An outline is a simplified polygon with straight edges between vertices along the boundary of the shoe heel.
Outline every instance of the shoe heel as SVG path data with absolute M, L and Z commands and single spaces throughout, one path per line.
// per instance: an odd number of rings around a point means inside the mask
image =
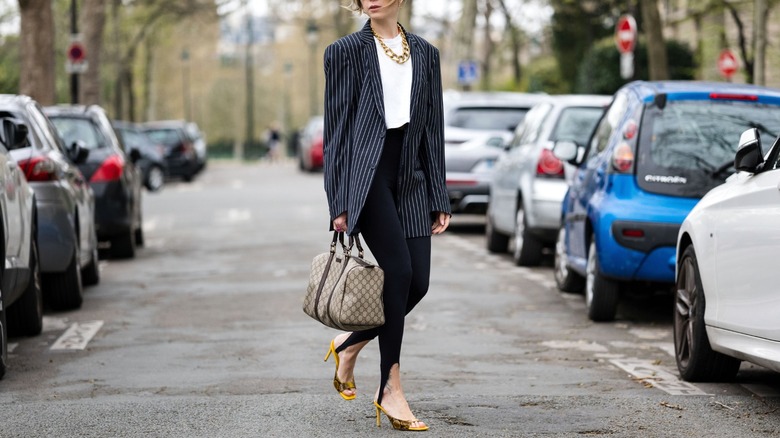
M 332 347 L 331 349 L 329 349 L 324 359 L 324 362 L 327 362 L 330 356 L 333 351 Z
M 379 429 L 381 426 L 380 408 L 378 407 L 376 407 L 376 424 Z

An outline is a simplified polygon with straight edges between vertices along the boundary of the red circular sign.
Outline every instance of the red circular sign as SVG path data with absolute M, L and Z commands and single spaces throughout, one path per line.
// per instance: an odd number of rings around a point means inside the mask
M 628 53 L 633 52 L 636 43 L 637 29 L 636 21 L 633 16 L 627 14 L 620 17 L 615 28 L 615 42 L 620 53 Z
M 717 64 L 720 72 L 725 78 L 730 79 L 739 68 L 739 64 L 736 58 L 732 52 L 728 49 L 724 49 L 720 54 Z
M 67 51 L 67 56 L 68 60 L 72 63 L 79 63 L 85 60 L 86 55 L 85 50 L 82 44 L 78 42 L 72 42 Z

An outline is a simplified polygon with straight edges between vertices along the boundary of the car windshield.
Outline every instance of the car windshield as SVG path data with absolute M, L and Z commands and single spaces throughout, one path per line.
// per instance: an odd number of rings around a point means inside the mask
M 573 141 L 581 145 L 587 144 L 590 135 L 604 111 L 603 107 L 571 107 L 563 110 L 561 113 L 555 128 L 551 136 L 551 141 L 566 140 Z
M 77 141 L 83 142 L 83 147 L 90 149 L 96 149 L 104 147 L 106 143 L 103 137 L 92 122 L 88 119 L 77 117 L 78 118 L 56 116 L 50 118 L 66 145 L 70 145 Z
M 181 141 L 178 130 L 174 129 L 147 129 L 146 133 L 154 142 L 169 146 L 177 144 Z
M 713 100 L 675 101 L 671 99 L 662 110 L 651 104 L 644 113 L 638 149 L 637 170 L 638 182 L 643 189 L 657 193 L 682 196 L 699 197 L 724 181 L 734 170 L 729 166 L 733 163 L 740 134 L 750 127 L 758 128 L 765 137 L 775 139 L 780 131 L 780 106 L 745 101 Z
M 448 120 L 448 125 L 459 128 L 478 130 L 506 130 L 513 131 L 518 124 L 522 121 L 529 109 L 527 108 L 505 107 L 461 107 L 451 111 Z
M 117 130 L 120 134 L 125 145 L 131 148 L 139 148 L 144 146 L 145 139 L 143 135 L 137 131 L 131 129 L 127 129 L 121 128 Z

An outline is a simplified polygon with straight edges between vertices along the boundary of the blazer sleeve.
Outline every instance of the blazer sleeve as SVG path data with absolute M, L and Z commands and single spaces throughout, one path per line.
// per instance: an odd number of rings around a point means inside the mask
M 421 161 L 427 178 L 431 212 L 440 212 L 451 213 L 449 198 L 446 187 L 446 175 L 444 151 L 443 102 L 439 49 L 433 48 L 432 63 L 430 77 L 429 120 L 426 126 L 423 144 Z
M 348 188 L 349 146 L 351 142 L 351 132 L 349 128 L 349 118 L 350 104 L 353 100 L 352 84 L 348 57 L 343 48 L 332 44 L 326 49 L 324 57 L 324 68 L 326 81 L 324 103 L 324 123 L 323 142 L 324 164 L 324 184 L 329 206 L 331 221 L 341 214 L 347 211 L 348 199 Z

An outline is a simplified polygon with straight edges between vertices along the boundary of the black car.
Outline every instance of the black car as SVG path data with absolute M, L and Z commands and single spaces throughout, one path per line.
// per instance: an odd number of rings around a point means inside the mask
M 136 246 L 143 245 L 141 201 L 141 178 L 134 164 L 141 158 L 138 151 L 125 151 L 104 109 L 96 105 L 59 105 L 45 108 L 45 112 L 58 130 L 66 145 L 77 143 L 89 150 L 88 158 L 78 166 L 85 178 L 89 181 L 95 196 L 95 218 L 98 240 L 109 241 L 111 255 L 120 258 L 131 258 L 135 256 Z
M 151 140 L 147 134 L 136 124 L 129 122 L 116 120 L 112 122 L 115 129 L 126 149 L 127 150 L 138 150 L 141 156 L 137 163 L 136 163 L 142 174 L 143 183 L 147 189 L 153 192 L 158 191 L 163 187 L 167 170 L 167 164 L 165 158 L 165 147 Z
M 186 181 L 191 181 L 198 172 L 202 168 L 193 139 L 188 131 L 188 124 L 184 121 L 156 121 L 142 124 L 144 130 L 152 140 L 165 146 L 166 150 L 165 156 L 168 167 L 168 175 L 182 178 Z

